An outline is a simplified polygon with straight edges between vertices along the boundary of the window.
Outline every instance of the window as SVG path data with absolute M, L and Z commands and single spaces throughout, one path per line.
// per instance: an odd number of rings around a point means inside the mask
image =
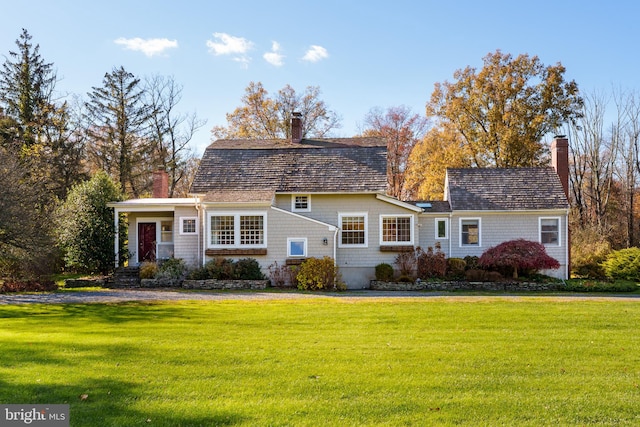
M 409 215 L 402 215 L 400 216 L 381 216 L 381 223 L 380 221 L 381 229 L 381 244 L 413 244 L 413 216 Z
M 287 238 L 287 257 L 307 257 L 307 238 Z
M 445 218 L 437 218 L 435 221 L 435 238 L 438 239 L 447 239 L 448 237 L 448 220 Z
M 311 211 L 310 195 L 297 195 L 293 194 L 292 197 L 292 212 L 307 212 Z
M 254 214 L 227 214 L 221 215 L 213 213 L 209 215 L 210 234 L 209 247 L 265 247 L 266 243 L 265 219 L 266 213 Z
M 341 225 L 340 242 L 340 246 L 357 247 L 367 247 L 367 213 L 345 213 L 343 214 L 339 214 L 339 221 Z
M 180 234 L 185 235 L 198 234 L 198 222 L 196 217 L 180 217 Z
M 539 218 L 539 223 L 540 243 L 547 245 L 560 245 L 560 218 Z
M 480 218 L 460 218 L 460 246 L 481 246 L 480 233 Z

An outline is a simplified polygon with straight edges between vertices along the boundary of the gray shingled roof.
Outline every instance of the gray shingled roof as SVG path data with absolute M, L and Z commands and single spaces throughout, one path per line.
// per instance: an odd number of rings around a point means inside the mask
M 565 209 L 569 207 L 562 185 L 554 169 L 550 168 L 479 168 L 447 169 L 449 200 L 452 210 L 522 210 L 545 209 Z
M 211 144 L 205 151 L 191 188 L 192 194 L 202 194 L 214 191 L 243 190 L 271 190 L 279 192 L 384 192 L 386 188 L 386 144 L 382 138 L 334 138 L 332 139 L 305 139 L 298 143 L 281 140 L 258 141 L 254 140 L 220 140 Z

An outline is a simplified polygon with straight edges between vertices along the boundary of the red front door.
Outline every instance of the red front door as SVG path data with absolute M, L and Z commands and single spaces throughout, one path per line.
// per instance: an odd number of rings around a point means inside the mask
M 138 223 L 138 261 L 139 263 L 147 261 L 152 262 L 156 262 L 156 223 Z

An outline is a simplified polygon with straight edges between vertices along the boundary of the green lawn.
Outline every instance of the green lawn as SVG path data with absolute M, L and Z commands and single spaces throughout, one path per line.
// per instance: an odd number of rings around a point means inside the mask
M 311 300 L 240 302 L 131 303 L 103 305 L 0 306 L 0 403 L 70 403 L 72 426 L 346 425 L 471 425 L 475 426 L 608 425 L 640 425 L 640 300 L 565 300 L 548 297 L 497 298 L 345 299 L 331 297 Z

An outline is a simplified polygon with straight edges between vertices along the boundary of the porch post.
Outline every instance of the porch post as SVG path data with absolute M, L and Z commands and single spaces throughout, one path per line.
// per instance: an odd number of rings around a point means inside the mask
M 118 268 L 119 264 L 119 213 L 120 213 L 118 208 L 114 208 L 114 225 L 115 229 L 114 240 L 115 267 L 116 268 Z

